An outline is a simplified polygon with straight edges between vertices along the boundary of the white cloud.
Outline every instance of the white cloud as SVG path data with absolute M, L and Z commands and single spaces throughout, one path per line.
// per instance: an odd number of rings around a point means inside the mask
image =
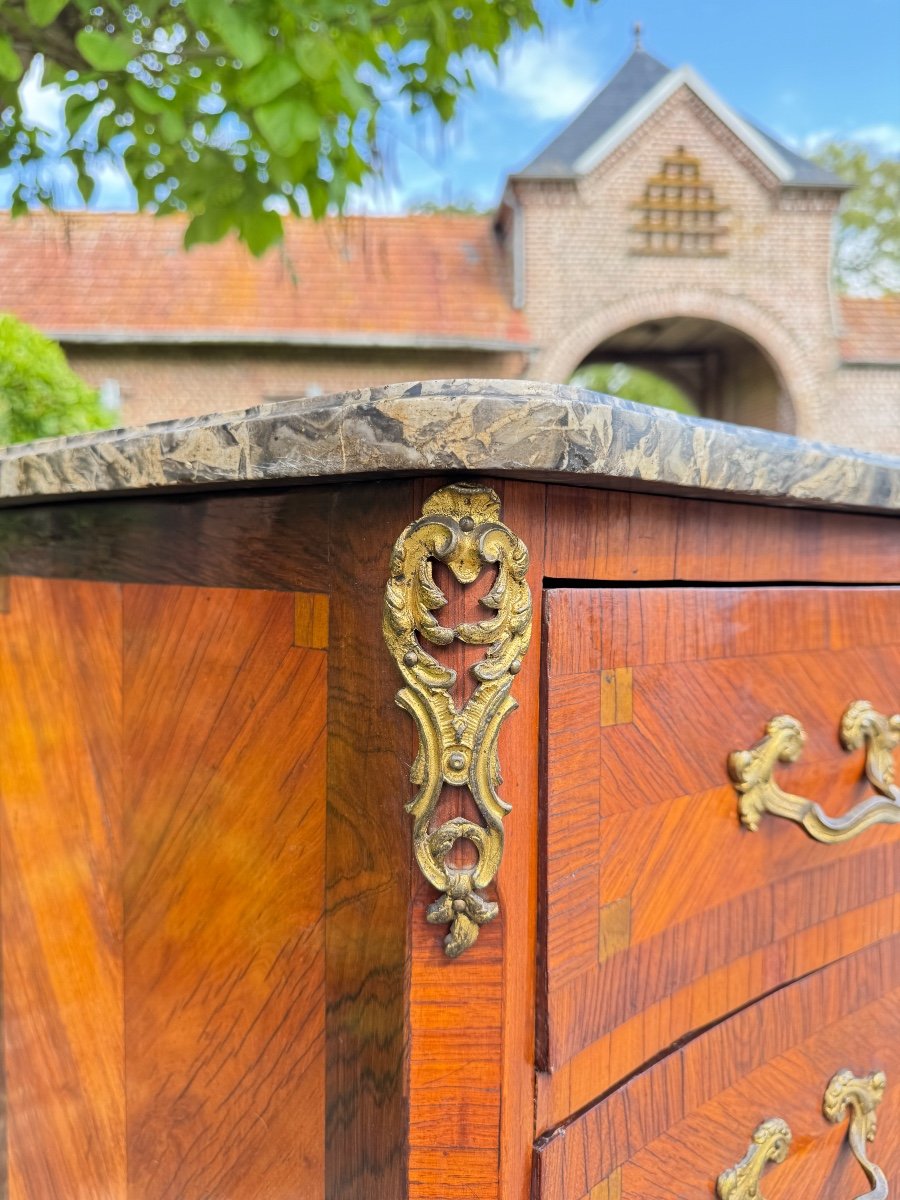
M 820 129 L 801 136 L 781 128 L 775 128 L 775 134 L 783 143 L 801 155 L 810 156 L 816 153 L 826 144 L 837 139 L 839 135 L 836 129 L 832 128 Z
M 781 134 L 782 140 L 800 153 L 808 156 L 816 153 L 830 142 L 848 141 L 861 144 L 877 155 L 885 157 L 900 155 L 900 124 L 881 122 L 851 129 L 823 128 L 799 137 L 789 134 Z
M 858 128 L 848 135 L 851 140 L 860 142 L 885 155 L 895 155 L 900 154 L 900 125 L 884 122 Z
M 486 67 L 478 71 L 481 81 L 492 86 L 517 104 L 527 117 L 550 121 L 557 121 L 572 115 L 584 105 L 599 85 L 597 63 L 587 59 L 581 47 L 573 39 L 559 36 L 551 38 L 528 37 L 502 51 L 499 69 Z

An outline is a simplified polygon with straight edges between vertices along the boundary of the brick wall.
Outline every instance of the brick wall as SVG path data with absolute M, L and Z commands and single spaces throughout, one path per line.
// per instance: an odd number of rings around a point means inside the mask
M 876 452 L 900 455 L 900 364 L 888 366 L 843 364 L 837 372 L 834 402 L 827 411 L 821 423 L 820 440 Z
M 117 380 L 122 396 L 121 423 L 132 424 L 245 408 L 269 400 L 301 396 L 312 390 L 325 394 L 385 383 L 459 377 L 517 377 L 523 374 L 524 359 L 521 354 L 398 351 L 318 350 L 215 346 L 95 347 L 73 344 L 65 348 L 72 367 L 97 387 L 107 380 Z
M 644 321 L 675 316 L 693 316 L 730 325 L 760 347 L 780 371 L 791 405 L 771 394 L 761 398 L 745 387 L 743 403 L 729 399 L 730 419 L 760 424 L 759 414 L 801 434 L 815 437 L 829 418 L 837 364 L 833 299 L 829 285 L 832 217 L 838 200 L 830 193 L 784 190 L 746 148 L 687 88 L 680 89 L 589 174 L 574 182 L 517 181 L 516 190 L 524 215 L 526 313 L 538 351 L 529 367 L 532 376 L 565 380 L 588 352 L 613 334 Z M 650 177 L 658 174 L 663 157 L 681 147 L 701 160 L 701 176 L 715 188 L 715 200 L 728 206 L 721 219 L 728 227 L 724 257 L 641 255 L 633 252 L 638 240 L 630 228 L 639 217 L 633 207 Z

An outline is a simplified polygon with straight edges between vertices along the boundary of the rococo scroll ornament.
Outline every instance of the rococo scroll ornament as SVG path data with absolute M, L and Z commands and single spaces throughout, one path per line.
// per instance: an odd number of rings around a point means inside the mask
M 876 1134 L 876 1109 L 885 1094 L 886 1078 L 883 1072 L 875 1071 L 864 1077 L 858 1077 L 846 1069 L 837 1073 L 828 1084 L 823 1103 L 824 1116 L 835 1125 L 849 1115 L 847 1139 L 851 1150 L 871 1185 L 871 1190 L 856 1200 L 887 1200 L 889 1193 L 888 1184 L 884 1171 L 868 1159 L 867 1144 L 873 1142 Z
M 405 681 L 395 701 L 416 720 L 420 744 L 410 777 L 420 791 L 405 807 L 414 817 L 413 841 L 419 868 L 441 895 L 427 910 L 428 922 L 451 925 L 445 940 L 446 954 L 455 958 L 476 941 L 480 926 L 496 918 L 499 906 L 481 894 L 497 875 L 503 853 L 503 817 L 511 808 L 496 793 L 501 780 L 497 750 L 498 735 L 504 718 L 518 706 L 509 693 L 530 641 L 532 606 L 526 575 L 529 560 L 526 546 L 500 520 L 500 501 L 493 489 L 462 483 L 437 490 L 423 505 L 423 516 L 403 531 L 393 550 L 383 612 L 383 635 Z M 443 562 L 462 585 L 474 583 L 485 566 L 497 564 L 496 579 L 481 603 L 495 614 L 483 620 L 445 628 L 433 614 L 448 602 L 433 580 L 432 561 Z M 424 646 L 447 646 L 455 640 L 486 647 L 485 655 L 470 669 L 478 684 L 469 699 L 458 709 L 451 694 L 457 672 L 441 664 Z M 431 826 L 443 785 L 468 788 L 482 817 L 483 825 L 458 816 L 432 830 Z M 460 838 L 472 842 L 478 857 L 473 866 L 452 865 L 448 858 Z
M 779 1118 L 772 1118 L 762 1123 L 755 1131 L 746 1154 L 738 1164 L 722 1173 L 717 1180 L 716 1193 L 719 1200 L 763 1200 L 760 1184 L 762 1173 L 768 1164 L 778 1164 L 785 1161 L 792 1139 L 792 1134 L 787 1124 Z
M 839 739 L 846 750 L 851 751 L 864 747 L 866 754 L 865 771 L 869 781 L 879 794 L 863 800 L 843 816 L 831 819 L 816 802 L 783 791 L 773 777 L 778 762 L 796 762 L 800 756 L 807 737 L 800 723 L 790 715 L 776 715 L 767 724 L 765 737 L 748 750 L 736 751 L 728 759 L 729 772 L 739 794 L 739 810 L 742 823 L 755 832 L 763 815 L 768 813 L 788 819 L 801 825 L 812 838 L 825 843 L 836 843 L 848 840 L 875 824 L 900 822 L 900 788 L 894 784 L 893 752 L 900 743 L 900 714 L 888 717 L 878 712 L 865 700 L 851 704 L 842 716 Z

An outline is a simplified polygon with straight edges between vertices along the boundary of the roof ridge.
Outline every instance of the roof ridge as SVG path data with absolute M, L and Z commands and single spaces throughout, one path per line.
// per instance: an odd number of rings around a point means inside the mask
M 683 83 L 697 93 L 699 98 L 745 142 L 750 150 L 773 170 L 783 186 L 847 189 L 848 185 L 836 175 L 793 150 L 753 121 L 741 115 L 731 104 L 719 97 L 692 66 L 687 64 L 671 69 L 640 47 L 636 47 L 616 73 L 525 166 L 511 175 L 511 179 L 575 179 L 591 170 L 616 145 L 633 132 Z
M 634 47 L 615 73 L 602 85 L 593 94 L 576 113 L 552 135 L 532 159 L 516 172 L 511 177 L 560 177 L 570 173 L 564 168 L 573 153 L 569 143 L 577 140 L 580 126 L 591 124 L 593 115 L 598 108 L 609 109 L 603 115 L 608 127 L 632 108 L 650 88 L 671 73 L 672 69 L 641 47 Z

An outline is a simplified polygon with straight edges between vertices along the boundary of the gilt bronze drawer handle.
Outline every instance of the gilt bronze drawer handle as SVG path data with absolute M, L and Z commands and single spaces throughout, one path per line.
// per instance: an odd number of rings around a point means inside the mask
M 420 745 L 410 776 L 420 791 L 405 807 L 414 819 L 413 842 L 421 873 L 443 894 L 427 910 L 427 921 L 451 926 L 444 940 L 447 955 L 455 958 L 475 942 L 480 926 L 496 918 L 499 906 L 480 893 L 497 875 L 503 852 L 503 817 L 511 808 L 496 792 L 501 780 L 496 743 L 502 722 L 518 705 L 509 694 L 531 639 L 532 601 L 526 577 L 529 561 L 526 546 L 500 520 L 500 501 L 493 489 L 463 483 L 443 488 L 425 500 L 422 517 L 406 528 L 393 549 L 383 611 L 383 634 L 405 682 L 395 701 L 416 720 Z M 497 564 L 496 579 L 481 604 L 497 613 L 484 620 L 445 628 L 432 614 L 448 602 L 433 580 L 432 560 L 444 562 L 461 584 L 473 583 L 486 565 Z M 478 686 L 459 710 L 451 694 L 457 675 L 423 648 L 422 639 L 436 646 L 447 646 L 455 640 L 487 647 L 484 657 L 470 668 Z M 459 816 L 430 829 L 443 785 L 468 788 L 483 819 L 483 826 Z M 460 838 L 474 844 L 478 862 L 468 867 L 450 865 L 446 859 Z
M 786 1157 L 793 1137 L 787 1124 L 779 1118 L 772 1118 L 762 1123 L 754 1132 L 751 1143 L 744 1157 L 733 1167 L 721 1173 L 717 1180 L 716 1193 L 719 1200 L 764 1200 L 760 1187 L 760 1178 L 766 1166 L 771 1163 L 783 1163 Z
M 783 791 L 772 777 L 778 762 L 793 762 L 799 759 L 806 737 L 800 722 L 788 715 L 775 716 L 767 724 L 765 737 L 748 750 L 736 751 L 729 755 L 728 769 L 739 795 L 740 820 L 751 830 L 756 831 L 762 816 L 767 813 L 786 818 L 801 825 L 812 838 L 825 843 L 837 843 L 849 840 L 874 824 L 900 822 L 900 789 L 894 783 L 893 751 L 900 742 L 900 715 L 884 716 L 865 701 L 855 701 L 844 713 L 840 728 L 840 741 L 848 752 L 865 746 L 866 755 L 865 770 L 870 783 L 880 794 L 863 800 L 844 816 L 832 818 L 815 802 Z
M 876 1109 L 884 1095 L 886 1080 L 883 1072 L 874 1072 L 864 1077 L 857 1077 L 849 1070 L 842 1070 L 833 1077 L 826 1090 L 823 1106 L 825 1117 L 833 1123 L 838 1123 L 849 1113 L 848 1140 L 851 1150 L 872 1186 L 871 1190 L 857 1200 L 886 1200 L 889 1194 L 888 1183 L 883 1171 L 868 1159 L 866 1145 L 874 1140 L 876 1131 Z
M 889 1190 L 885 1174 L 866 1156 L 867 1143 L 874 1141 L 876 1129 L 876 1110 L 883 1097 L 886 1085 L 885 1074 L 879 1070 L 861 1078 L 846 1069 L 837 1073 L 827 1085 L 822 1109 L 827 1120 L 836 1124 L 849 1114 L 848 1141 L 852 1151 L 873 1188 L 856 1200 L 888 1200 Z M 759 1182 L 766 1165 L 784 1163 L 792 1140 L 790 1128 L 781 1118 L 771 1118 L 762 1123 L 754 1132 L 750 1146 L 741 1161 L 718 1176 L 716 1187 L 717 1200 L 763 1200 Z

